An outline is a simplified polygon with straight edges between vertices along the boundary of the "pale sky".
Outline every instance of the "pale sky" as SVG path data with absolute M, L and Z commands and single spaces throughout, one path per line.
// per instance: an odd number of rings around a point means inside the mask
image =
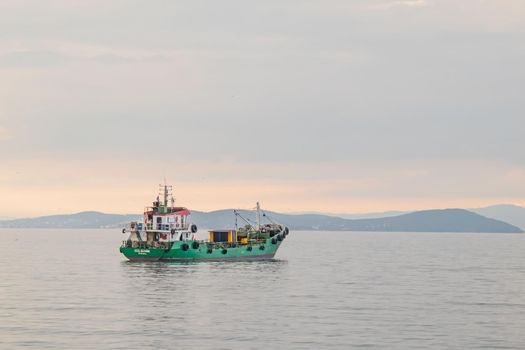
M 473 207 L 501 203 L 525 204 L 525 0 L 285 0 L 161 1 L 1 0 L 0 9 L 0 217 L 18 217 L 95 210 L 118 213 L 138 213 L 153 200 L 164 177 L 174 186 L 178 204 L 197 210 L 252 207 L 258 199 L 266 209 L 289 212 L 311 211 L 348 213 L 454 207 Z

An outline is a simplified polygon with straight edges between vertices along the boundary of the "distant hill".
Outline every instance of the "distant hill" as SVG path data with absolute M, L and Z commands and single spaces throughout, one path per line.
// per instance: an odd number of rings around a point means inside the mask
M 356 214 L 342 214 L 336 215 L 334 216 L 341 217 L 347 219 L 364 219 L 379 218 L 383 218 L 397 216 L 408 213 L 410 212 L 396 211 L 387 211 L 385 212 L 370 213 Z
M 384 212 L 358 213 L 354 214 L 350 213 L 341 213 L 319 212 L 305 212 L 291 213 L 295 215 L 310 214 L 316 215 L 314 214 L 324 215 L 346 219 L 361 219 L 378 218 L 382 218 L 402 215 L 403 214 L 409 213 L 409 211 L 386 211 Z
M 432 210 L 420 211 L 387 218 L 369 219 L 353 220 L 355 225 L 352 229 L 363 231 L 392 231 L 415 232 L 447 232 L 500 233 L 524 233 L 520 228 L 501 221 L 485 217 L 467 210 L 461 209 L 443 209 L 441 210 Z
M 270 219 L 288 226 L 293 230 L 379 231 L 394 232 L 475 232 L 518 233 L 524 232 L 520 228 L 495 219 L 491 219 L 463 209 L 446 209 L 442 210 L 429 210 L 382 218 L 358 219 L 346 219 L 327 215 L 315 214 L 303 214 L 297 215 L 266 212 Z M 57 215 L 34 218 L 0 221 L 0 227 L 7 228 L 119 228 L 131 221 L 140 220 L 141 215 L 131 215 L 108 214 L 92 211 L 68 215 Z M 221 229 L 234 227 L 235 217 L 232 209 L 207 212 L 192 211 L 192 221 L 202 229 L 209 228 Z M 248 211 L 240 211 L 241 215 L 252 223 L 255 223 L 255 213 Z M 242 219 L 237 218 L 239 226 L 246 224 Z M 267 222 L 268 218 L 262 217 Z
M 80 212 L 82 213 L 59 215 L 55 215 L 38 217 L 0 221 L 0 228 L 109 228 L 120 227 L 131 221 L 140 219 L 142 215 L 131 215 L 109 214 L 93 211 Z
M 267 212 L 268 216 L 274 220 L 284 224 L 295 230 L 330 230 L 353 231 L 420 232 L 481 232 L 522 233 L 522 229 L 498 220 L 487 218 L 478 214 L 462 209 L 445 209 L 441 210 L 432 210 L 420 211 L 391 217 L 364 219 L 348 219 L 318 214 L 303 214 L 299 215 L 281 214 L 273 212 Z M 194 216 L 195 221 L 206 227 L 226 228 L 231 227 L 234 217 L 231 210 L 222 210 L 208 213 L 200 213 Z M 241 211 L 241 215 L 248 218 L 252 223 L 256 220 L 253 212 Z
M 521 229 L 525 229 L 525 208 L 520 206 L 513 205 L 507 204 L 503 204 L 499 205 L 496 205 L 483 208 L 469 209 L 470 210 L 481 215 L 506 222 L 521 228 Z

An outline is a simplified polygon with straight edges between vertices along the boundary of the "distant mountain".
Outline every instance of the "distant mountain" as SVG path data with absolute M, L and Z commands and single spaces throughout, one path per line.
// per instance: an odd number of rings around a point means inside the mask
M 324 215 L 328 216 L 341 218 L 346 219 L 359 219 L 378 218 L 382 218 L 402 215 L 411 212 L 409 211 L 388 211 L 382 212 L 360 213 L 354 213 L 356 214 L 348 213 L 337 213 L 325 212 L 308 211 L 304 212 L 293 212 L 289 214 L 292 215 Z
M 131 221 L 140 219 L 142 215 L 131 215 L 109 214 L 93 211 L 80 212 L 82 213 L 59 215 L 55 215 L 32 218 L 19 219 L 0 221 L 0 228 L 83 228 L 111 228 L 122 227 Z
M 327 214 L 329 215 L 339 217 L 346 219 L 364 219 L 379 218 L 383 218 L 397 216 L 409 213 L 408 211 L 386 211 L 384 212 L 360 213 L 361 214 Z
M 466 209 L 470 211 L 486 217 L 506 222 L 525 230 L 525 208 L 520 206 L 509 204 L 501 204 L 480 208 L 476 208 Z M 410 212 L 396 211 L 388 211 L 386 212 L 356 214 L 349 214 L 345 213 L 339 214 L 325 214 L 327 215 L 339 217 L 347 219 L 383 218 L 402 215 Z
M 294 230 L 321 230 L 354 231 L 429 232 L 480 232 L 519 233 L 523 232 L 520 228 L 495 219 L 491 219 L 463 209 L 446 209 L 444 210 L 431 210 L 415 212 L 391 217 L 363 219 L 350 219 L 318 214 L 303 214 L 297 215 L 266 212 L 263 221 L 267 222 L 271 220 L 284 224 Z M 0 227 L 9 228 L 119 228 L 131 221 L 141 220 L 141 215 L 129 215 L 107 214 L 93 211 L 67 215 L 57 215 L 34 218 L 0 221 Z M 221 229 L 234 227 L 236 219 L 232 209 L 207 212 L 192 211 L 192 220 L 200 229 L 210 228 Z M 237 217 L 238 226 L 242 226 L 249 222 L 255 224 L 255 213 L 250 211 L 238 211 L 247 222 Z
M 369 231 L 392 231 L 415 232 L 463 232 L 484 233 L 524 233 L 520 228 L 498 220 L 488 218 L 464 209 L 444 209 L 440 210 L 432 210 L 420 211 L 387 218 L 352 220 L 354 223 L 352 230 Z
M 348 219 L 318 214 L 310 214 L 292 215 L 267 212 L 268 216 L 274 220 L 284 224 L 295 230 L 330 230 L 353 231 L 420 232 L 488 232 L 511 233 L 522 233 L 521 229 L 507 223 L 482 216 L 463 209 L 446 209 L 442 210 L 428 210 L 409 213 L 392 217 L 364 219 Z M 194 220 L 207 227 L 225 228 L 232 227 L 233 216 L 232 211 L 222 210 L 203 214 L 202 218 L 195 215 Z M 241 215 L 249 219 L 253 223 L 255 219 L 254 212 L 241 211 Z
M 503 221 L 519 227 L 522 229 L 525 229 L 525 208 L 519 206 L 507 204 L 502 204 L 500 205 L 496 205 L 483 208 L 469 209 L 471 211 L 487 217 Z

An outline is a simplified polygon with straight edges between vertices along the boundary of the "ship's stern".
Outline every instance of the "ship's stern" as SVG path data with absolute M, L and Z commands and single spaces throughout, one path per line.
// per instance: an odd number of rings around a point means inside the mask
M 165 250 L 156 248 L 148 247 L 131 247 L 126 245 L 120 246 L 120 251 L 125 257 L 131 261 L 157 261 L 161 259 L 165 253 Z

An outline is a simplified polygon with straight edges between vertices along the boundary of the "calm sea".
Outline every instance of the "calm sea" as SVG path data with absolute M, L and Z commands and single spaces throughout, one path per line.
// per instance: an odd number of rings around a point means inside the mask
M 525 235 L 487 234 L 467 234 L 312 232 L 291 232 L 273 261 L 258 262 L 188 263 L 129 263 L 117 252 L 122 236 L 118 230 L 13 230 L 0 230 L 2 245 L 0 256 L 0 349 L 344 349 L 359 348 L 382 349 L 525 349 Z

